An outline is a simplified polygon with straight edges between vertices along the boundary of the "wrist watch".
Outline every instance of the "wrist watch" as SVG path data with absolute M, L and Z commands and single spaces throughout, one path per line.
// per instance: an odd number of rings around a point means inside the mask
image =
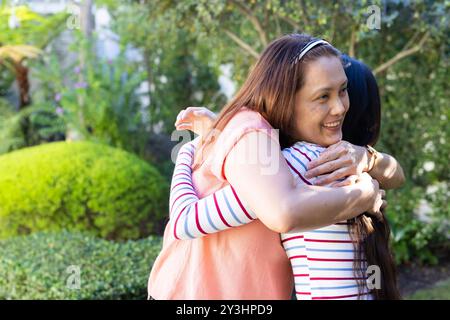
M 366 149 L 370 155 L 369 163 L 368 165 L 367 172 L 371 171 L 373 168 L 375 164 L 376 160 L 378 157 L 379 153 L 374 148 L 369 145 L 365 145 Z

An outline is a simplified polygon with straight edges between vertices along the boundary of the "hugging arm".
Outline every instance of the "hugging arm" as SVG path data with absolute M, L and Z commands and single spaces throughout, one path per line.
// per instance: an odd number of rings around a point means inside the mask
M 192 184 L 192 174 L 191 167 L 194 148 L 191 143 L 185 144 L 179 151 L 172 182 L 170 201 L 171 231 L 177 240 L 186 240 L 201 237 L 211 233 L 217 232 L 249 223 L 258 217 L 268 228 L 280 233 L 307 230 L 332 224 L 353 217 L 367 209 L 367 204 L 373 202 L 370 178 L 351 186 L 339 188 L 317 187 L 305 185 L 296 185 L 294 178 L 287 166 L 286 162 L 279 149 L 279 144 L 275 143 L 265 134 L 254 132 L 248 134 L 238 143 L 229 156 L 242 156 L 247 150 L 242 150 L 246 139 L 251 139 L 252 135 L 261 135 L 261 139 L 270 139 L 274 148 L 270 151 L 275 157 L 275 164 L 282 166 L 269 174 L 260 174 L 266 169 L 266 164 L 253 164 L 249 165 L 238 161 L 226 161 L 227 179 L 236 186 L 236 190 L 230 185 L 204 198 L 199 199 Z M 249 203 L 254 203 L 255 210 Z
M 361 179 L 354 184 L 337 188 L 306 185 L 296 183 L 281 152 L 279 143 L 264 133 L 255 131 L 246 134 L 241 138 L 228 155 L 224 165 L 225 175 L 228 181 L 261 221 L 269 228 L 280 233 L 295 232 L 319 228 L 352 218 L 365 211 L 374 213 L 378 212 L 382 203 L 381 192 L 378 188 L 378 183 L 367 174 L 362 174 Z M 261 155 L 270 155 L 264 160 L 257 156 L 253 161 L 248 161 L 248 154 Z M 269 173 L 267 167 L 273 168 Z
M 240 199 L 231 185 L 225 187 L 206 197 L 199 199 L 193 186 L 191 169 L 193 161 L 194 147 L 192 143 L 187 143 L 181 147 L 178 154 L 172 179 L 170 195 L 170 221 L 172 235 L 179 240 L 187 240 L 202 237 L 206 235 L 249 223 L 256 219 L 256 215 Z
M 308 164 L 308 171 L 306 174 L 307 178 L 320 177 L 316 181 L 316 185 L 325 185 L 346 177 L 351 177 L 366 172 L 379 182 L 381 188 L 386 189 L 398 188 L 404 183 L 405 179 L 402 167 L 395 158 L 385 153 L 378 152 L 378 156 L 374 160 L 365 147 L 354 145 L 346 141 L 341 141 L 328 147 L 319 157 Z M 345 186 L 345 182 L 340 184 Z
M 401 166 L 397 160 L 392 156 L 388 154 L 379 152 L 379 154 L 372 169 L 368 173 L 375 179 L 379 180 L 380 186 L 384 189 L 392 189 L 399 188 L 405 182 L 405 178 L 403 170 Z

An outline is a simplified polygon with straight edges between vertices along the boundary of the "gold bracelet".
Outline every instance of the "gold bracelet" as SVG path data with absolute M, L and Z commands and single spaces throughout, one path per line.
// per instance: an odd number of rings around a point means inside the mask
M 374 148 L 369 145 L 367 145 L 365 146 L 370 155 L 371 155 L 369 164 L 367 170 L 367 172 L 370 172 L 373 168 L 378 157 L 379 153 Z

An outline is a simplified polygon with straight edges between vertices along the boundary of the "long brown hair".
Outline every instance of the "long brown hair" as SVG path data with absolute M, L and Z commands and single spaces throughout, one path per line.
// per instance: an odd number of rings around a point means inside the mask
M 251 70 L 245 82 L 232 100 L 223 108 L 210 129 L 209 133 L 202 137 L 196 149 L 193 170 L 197 169 L 205 158 L 217 137 L 216 132 L 220 134 L 232 117 L 245 107 L 261 114 L 270 124 L 274 128 L 279 130 L 281 148 L 290 147 L 296 140 L 292 134 L 294 126 L 295 96 L 304 84 L 305 66 L 310 62 L 324 56 L 331 56 L 340 57 L 340 52 L 330 45 L 324 44 L 311 49 L 299 62 L 292 66 L 292 59 L 302 48 L 315 38 L 305 34 L 291 34 L 282 37 L 269 44 Z M 382 289 L 374 291 L 374 298 L 379 299 L 395 299 L 399 297 L 395 280 L 395 269 L 388 245 L 390 230 L 385 220 L 376 222 L 365 213 L 351 220 L 349 231 L 356 241 L 355 278 L 365 278 L 365 273 L 360 276 L 366 265 L 362 260 L 365 256 L 368 264 L 380 265 L 382 281 Z
M 308 62 L 323 56 L 333 56 L 340 57 L 340 52 L 330 45 L 321 45 L 312 49 L 303 57 L 301 61 L 292 66 L 292 59 L 306 44 L 315 38 L 305 34 L 290 34 L 277 39 L 270 43 L 263 52 L 250 72 L 246 80 L 234 97 L 221 111 L 211 128 L 208 134 L 204 135 L 196 149 L 193 170 L 197 169 L 210 150 L 209 149 L 216 137 L 216 133 L 220 134 L 230 119 L 244 107 L 260 113 L 270 124 L 275 129 L 279 129 L 281 148 L 290 147 L 297 140 L 291 135 L 294 124 L 295 98 L 296 92 L 302 87 L 304 80 L 304 69 Z

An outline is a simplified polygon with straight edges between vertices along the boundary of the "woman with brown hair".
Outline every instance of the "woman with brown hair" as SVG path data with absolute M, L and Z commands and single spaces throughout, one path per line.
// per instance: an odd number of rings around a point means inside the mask
M 306 100 L 312 106 L 321 109 L 320 121 L 315 121 L 310 128 L 321 145 L 330 145 L 342 139 L 341 128 L 345 113 L 348 108 L 348 96 L 344 89 L 346 82 L 338 52 L 328 44 L 304 35 L 289 35 L 272 42 L 263 53 L 243 86 L 234 99 L 223 109 L 210 132 L 197 147 L 193 178 L 197 193 L 202 197 L 230 184 L 259 219 L 240 227 L 188 241 L 177 241 L 173 226 L 182 214 L 189 201 L 185 196 L 196 196 L 193 192 L 186 192 L 171 199 L 171 219 L 165 232 L 163 248 L 154 265 L 149 280 L 149 294 L 157 299 L 289 299 L 292 288 L 292 273 L 277 232 L 282 233 L 315 229 L 350 219 L 365 211 L 374 214 L 378 214 L 382 201 L 377 182 L 364 173 L 354 184 L 338 188 L 320 187 L 299 183 L 295 180 L 279 150 L 304 137 L 303 125 L 295 115 Z M 248 155 L 259 155 L 269 152 L 268 163 L 270 168 L 277 168 L 267 173 L 267 163 L 263 163 L 258 157 L 249 159 Z M 329 94 L 325 101 L 320 102 L 310 94 L 326 90 Z M 308 67 L 320 76 L 306 78 Z M 279 145 L 277 137 L 272 128 L 280 129 Z M 173 175 L 183 176 L 181 171 Z

